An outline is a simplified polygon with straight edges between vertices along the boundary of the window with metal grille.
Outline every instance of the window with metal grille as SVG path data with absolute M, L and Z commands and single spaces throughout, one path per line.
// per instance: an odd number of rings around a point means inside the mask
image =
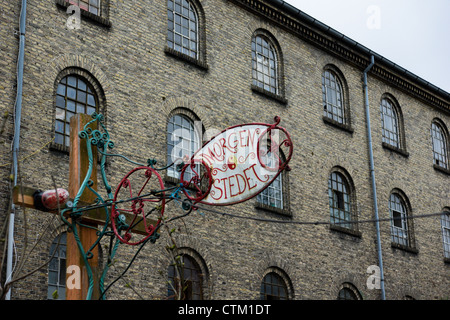
M 79 113 L 88 114 L 90 115 L 98 110 L 98 101 L 93 88 L 87 80 L 77 75 L 69 75 L 61 79 L 58 85 L 56 95 L 56 106 L 55 137 L 54 142 L 68 147 L 70 144 L 70 118 L 74 115 Z
M 195 59 L 198 59 L 198 19 L 196 11 L 189 1 L 185 0 L 168 0 L 168 36 L 167 43 L 168 47 L 182 53 Z
M 168 295 L 169 299 L 174 299 L 178 297 L 182 300 L 203 300 L 203 277 L 200 266 L 198 264 L 193 258 L 187 255 L 183 255 L 179 258 L 181 262 L 177 268 L 173 265 L 169 266 L 168 273 Z
M 91 13 L 96 15 L 100 15 L 100 1 L 102 0 L 69 0 L 69 3 L 72 4 L 79 6 L 81 10 L 83 10 Z
M 444 212 L 441 216 L 441 220 L 442 234 L 443 240 L 444 256 L 446 259 L 450 259 L 450 209 L 446 210 L 444 210 Z
M 67 242 L 66 237 L 66 233 L 62 233 L 61 235 L 55 238 L 51 245 L 49 257 L 53 257 L 52 258 L 48 266 L 48 282 L 47 299 L 52 299 L 65 300 L 66 274 L 66 246 Z
M 257 195 L 257 201 L 268 206 L 283 209 L 283 189 L 282 172 L 277 177 L 267 188 Z M 271 168 L 275 168 L 278 164 L 278 159 L 270 152 L 268 152 L 267 155 L 263 156 L 262 159 L 265 165 Z
M 325 116 L 337 122 L 342 124 L 346 124 L 346 117 L 344 108 L 343 95 L 343 91 L 342 86 L 339 79 L 336 74 L 329 70 L 326 70 L 322 75 L 322 86 L 324 109 L 324 116 Z
M 448 157 L 447 148 L 447 141 L 444 132 L 444 130 L 441 125 L 436 122 L 432 122 L 431 132 L 434 164 L 445 169 L 449 169 Z
M 362 298 L 359 292 L 355 286 L 350 283 L 344 283 L 338 294 L 338 300 L 361 300 Z
M 168 167 L 167 172 L 168 176 L 179 179 L 180 177 L 180 173 L 177 169 L 177 165 L 182 162 L 187 163 L 186 161 L 199 149 L 200 139 L 196 129 L 195 129 L 193 121 L 181 114 L 176 114 L 169 119 L 167 131 L 167 163 L 170 164 L 175 163 L 175 165 Z M 184 180 L 189 181 L 194 175 L 194 174 L 191 168 L 187 168 L 185 172 Z M 195 168 L 198 173 L 200 165 L 196 164 Z
M 260 300 L 288 300 L 288 291 L 287 286 L 284 280 L 281 276 L 274 272 L 269 272 L 263 279 L 260 290 Z
M 357 300 L 357 298 L 354 292 L 351 290 L 347 288 L 344 288 L 339 291 L 338 300 Z
M 389 201 L 389 206 L 391 221 L 391 239 L 393 243 L 399 244 L 405 246 L 410 246 L 409 233 L 408 223 L 407 218 L 408 213 L 403 199 L 396 194 L 391 194 Z
M 351 229 L 354 227 L 354 223 L 346 223 L 352 221 L 353 217 L 352 212 L 351 199 L 350 188 L 346 179 L 343 175 L 337 172 L 332 172 L 329 178 L 328 186 L 331 224 L 332 223 L 344 228 Z
M 274 94 L 279 94 L 278 71 L 278 63 L 276 51 L 268 38 L 261 35 L 257 35 L 252 38 L 252 71 L 253 85 L 263 89 Z
M 388 144 L 397 148 L 400 148 L 399 127 L 399 121 L 397 113 L 393 104 L 390 100 L 386 99 L 382 99 L 380 107 L 381 111 L 382 135 L 382 141 Z

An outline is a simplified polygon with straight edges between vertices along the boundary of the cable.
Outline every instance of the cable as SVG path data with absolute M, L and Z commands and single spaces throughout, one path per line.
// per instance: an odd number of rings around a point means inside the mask
M 207 211 L 212 213 L 219 214 L 223 216 L 228 216 L 234 218 L 253 220 L 255 221 L 272 223 L 285 224 L 310 225 L 326 225 L 349 224 L 372 223 L 376 222 L 396 220 L 397 219 L 399 220 L 403 218 L 381 218 L 379 219 L 353 220 L 339 222 L 321 221 L 303 221 L 281 220 L 269 219 L 246 216 L 243 216 L 222 212 L 205 207 L 201 206 L 197 206 L 198 209 Z M 435 213 L 419 215 L 409 216 L 403 219 L 409 219 L 424 218 L 443 215 L 446 212 L 441 212 L 439 213 Z

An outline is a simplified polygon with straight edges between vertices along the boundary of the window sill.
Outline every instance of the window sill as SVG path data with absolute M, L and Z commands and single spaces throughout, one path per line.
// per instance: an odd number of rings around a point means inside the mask
M 419 253 L 418 249 L 411 247 L 403 245 L 393 242 L 391 242 L 391 247 L 393 248 L 402 250 L 410 253 L 417 254 Z
M 354 130 L 352 129 L 350 125 L 340 123 L 328 117 L 324 116 L 322 118 L 324 122 L 325 123 L 335 127 L 343 130 L 349 133 L 353 134 Z
M 206 70 L 209 68 L 206 62 L 201 59 L 196 59 L 189 56 L 173 49 L 165 45 L 164 52 L 167 54 L 185 61 L 201 69 Z
M 443 173 L 447 175 L 450 175 L 450 170 L 442 167 L 438 165 L 434 164 L 433 167 L 435 170 Z
M 83 10 L 80 9 L 81 16 L 98 23 L 106 27 L 110 28 L 112 25 L 109 19 L 105 18 L 106 17 L 99 16 L 90 12 Z M 56 4 L 65 8 L 67 8 L 71 5 L 68 0 L 55 0 Z
M 253 84 L 251 86 L 251 90 L 256 93 L 260 94 L 264 96 L 272 99 L 285 105 L 288 103 L 287 99 L 282 96 L 275 94 L 257 86 Z
M 275 207 L 265 204 L 256 201 L 255 206 L 255 208 L 275 213 L 288 217 L 292 217 L 291 211 L 287 209 L 283 209 Z
M 360 231 L 356 230 L 349 229 L 341 226 L 337 225 L 330 224 L 330 230 L 331 230 L 343 233 L 356 237 L 360 238 L 362 237 L 362 233 Z
M 60 153 L 70 154 L 70 148 L 67 146 L 53 142 L 51 144 L 50 142 L 49 148 L 50 150 L 55 151 L 62 152 Z
M 382 142 L 382 147 L 389 150 L 397 153 L 403 156 L 404 157 L 409 157 L 409 153 L 405 150 L 404 149 L 395 147 L 385 142 Z

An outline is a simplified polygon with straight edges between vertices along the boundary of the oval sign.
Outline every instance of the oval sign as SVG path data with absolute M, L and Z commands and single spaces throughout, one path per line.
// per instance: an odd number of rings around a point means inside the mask
M 193 161 L 201 162 L 210 168 L 212 183 L 208 195 L 198 202 L 205 204 L 222 206 L 230 205 L 242 202 L 254 197 L 270 185 L 287 165 L 291 158 L 293 147 L 290 137 L 285 129 L 277 126 L 280 120 L 277 116 L 274 124 L 254 123 L 235 126 L 228 128 L 214 137 L 192 156 Z

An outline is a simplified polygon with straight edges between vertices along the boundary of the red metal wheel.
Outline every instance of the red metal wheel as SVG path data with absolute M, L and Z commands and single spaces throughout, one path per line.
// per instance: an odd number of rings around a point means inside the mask
M 211 189 L 212 183 L 211 169 L 203 160 L 199 159 L 191 159 L 189 163 L 184 165 L 181 172 L 180 176 L 180 180 L 184 187 L 183 191 L 187 198 L 193 202 L 193 204 L 200 202 L 208 195 Z
M 114 194 L 111 218 L 111 223 L 115 234 L 121 242 L 131 245 L 136 245 L 141 243 L 148 239 L 154 232 L 161 221 L 164 213 L 165 201 L 164 184 L 159 174 L 152 167 L 137 167 L 129 172 L 120 182 Z

